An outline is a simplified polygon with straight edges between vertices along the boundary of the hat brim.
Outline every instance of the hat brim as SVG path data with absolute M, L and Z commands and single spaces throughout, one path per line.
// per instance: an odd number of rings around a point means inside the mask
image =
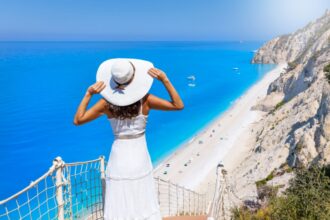
M 108 101 L 113 104 L 119 106 L 126 106 L 134 103 L 143 98 L 147 94 L 151 87 L 153 82 L 153 78 L 148 74 L 148 70 L 153 67 L 152 63 L 148 61 L 138 59 L 122 58 L 117 58 L 104 61 L 99 67 L 97 71 L 96 77 L 96 81 L 102 81 L 105 83 L 106 87 L 101 91 L 100 95 L 104 97 Z M 112 65 L 119 60 L 128 60 L 133 64 L 135 68 L 135 72 L 133 80 L 127 85 L 122 89 L 118 89 L 116 84 L 112 78 L 111 71 Z

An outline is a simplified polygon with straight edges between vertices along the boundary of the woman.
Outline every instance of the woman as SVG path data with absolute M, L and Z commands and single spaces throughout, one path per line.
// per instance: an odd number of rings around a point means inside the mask
M 164 110 L 181 110 L 184 106 L 182 101 L 179 95 L 164 72 L 153 67 L 151 63 L 146 61 L 133 59 L 111 59 L 102 63 L 99 68 L 97 74 L 97 82 L 89 87 L 77 110 L 74 120 L 74 125 L 80 125 L 93 120 L 103 115 L 105 115 L 110 122 L 115 137 L 110 154 L 108 163 L 106 169 L 106 185 L 104 207 L 104 220 L 138 220 L 142 219 L 157 220 L 161 219 L 161 217 L 153 175 L 153 169 L 144 134 L 149 112 L 151 109 Z M 152 83 L 154 77 L 162 82 L 168 93 L 171 99 L 170 102 L 148 93 Z M 87 110 L 86 109 L 90 100 L 93 95 L 100 93 L 103 97 L 93 106 Z

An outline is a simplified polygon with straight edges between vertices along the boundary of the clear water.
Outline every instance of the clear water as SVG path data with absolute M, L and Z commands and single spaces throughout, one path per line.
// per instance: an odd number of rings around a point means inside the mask
M 204 127 L 213 119 L 228 108 L 234 100 L 275 66 L 250 64 L 254 50 L 261 46 L 262 42 L 229 43 L 219 42 L 9 42 L 1 42 L 0 47 L 0 179 L 0 200 L 21 189 L 48 170 L 56 156 L 60 156 L 67 162 L 88 160 L 104 155 L 108 158 L 113 138 L 109 122 L 105 116 L 83 126 L 73 126 L 73 119 L 76 109 L 88 86 L 95 82 L 95 75 L 99 64 L 106 59 L 118 57 L 126 57 L 144 59 L 153 62 L 155 66 L 165 71 L 183 99 L 186 108 L 182 111 L 168 112 L 154 111 L 150 113 L 147 130 L 147 138 L 149 150 L 154 165 Z M 164 98 L 168 98 L 166 91 L 160 82 L 155 81 L 150 92 Z M 191 82 L 186 78 L 191 75 L 196 76 L 195 87 L 187 86 Z M 101 97 L 97 95 L 92 99 L 90 106 Z M 233 70 L 236 66 L 240 70 Z

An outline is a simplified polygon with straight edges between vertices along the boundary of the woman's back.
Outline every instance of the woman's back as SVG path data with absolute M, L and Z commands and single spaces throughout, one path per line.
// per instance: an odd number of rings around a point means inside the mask
M 142 114 L 141 110 L 140 113 L 136 116 L 132 118 L 123 119 L 113 118 L 109 118 L 110 123 L 114 134 L 116 138 L 123 138 L 121 137 L 132 138 L 144 134 L 147 122 L 147 115 Z
M 147 120 L 148 115 L 144 115 L 142 111 L 143 105 L 143 99 L 136 103 L 139 104 L 138 111 L 137 115 L 129 118 L 120 118 L 116 117 L 108 118 L 110 122 L 114 136 L 117 138 L 135 138 L 140 136 L 144 134 L 146 126 Z

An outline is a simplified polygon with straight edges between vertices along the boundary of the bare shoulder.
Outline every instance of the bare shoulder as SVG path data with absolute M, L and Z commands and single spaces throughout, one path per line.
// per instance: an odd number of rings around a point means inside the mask
M 143 114 L 148 114 L 151 109 L 158 109 L 154 107 L 157 106 L 157 103 L 160 103 L 162 99 L 152 94 L 148 93 L 143 99 Z
M 145 97 L 146 98 L 144 98 L 146 103 L 149 103 L 158 99 L 160 99 L 158 97 L 152 94 L 148 93 Z
M 183 109 L 183 105 L 177 105 L 171 101 L 169 101 L 151 94 L 148 94 L 147 99 L 147 105 L 149 109 L 164 110 L 164 111 L 175 110 L 179 110 Z
M 145 95 L 142 100 L 142 112 L 144 115 L 148 115 L 149 114 L 149 110 L 150 110 L 149 106 L 148 102 L 149 104 L 149 100 L 151 93 L 150 95 L 149 93 Z
M 96 102 L 94 106 L 93 106 L 95 110 L 99 112 L 106 113 L 108 109 L 108 102 L 104 99 L 102 98 Z
M 109 103 L 103 98 L 102 98 L 95 104 L 98 105 L 98 110 L 107 115 L 107 117 L 112 117 L 112 115 L 109 109 Z
M 104 98 L 100 98 L 102 99 L 99 99 L 97 103 L 95 104 L 98 108 L 99 109 L 106 109 L 108 105 L 108 103 Z
M 148 106 L 149 107 L 154 103 L 159 101 L 160 99 L 160 98 L 152 94 L 149 93 L 145 96 L 143 104 Z
M 148 93 L 145 98 L 145 104 L 148 108 L 149 109 L 155 109 L 155 107 L 158 108 L 155 106 L 160 105 L 166 100 L 164 100 L 152 94 L 150 94 Z

